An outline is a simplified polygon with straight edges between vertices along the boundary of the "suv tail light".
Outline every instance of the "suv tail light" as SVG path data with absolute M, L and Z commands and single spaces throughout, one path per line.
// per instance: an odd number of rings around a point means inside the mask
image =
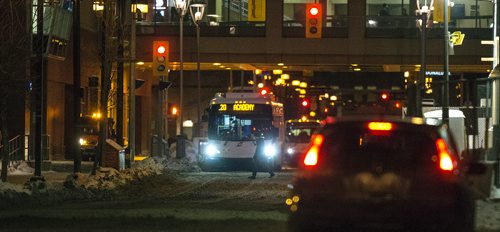
M 316 166 L 318 162 L 318 155 L 321 145 L 323 144 L 324 138 L 322 135 L 318 134 L 319 135 L 315 135 L 312 139 L 312 144 L 308 151 L 307 152 L 305 157 L 303 161 L 304 165 L 307 166 L 311 167 L 312 166 Z
M 441 138 L 440 138 L 436 140 L 436 145 L 438 152 L 439 164 L 439 168 L 444 171 L 453 171 L 456 167 L 456 162 L 453 158 L 449 151 L 448 147 L 445 141 Z

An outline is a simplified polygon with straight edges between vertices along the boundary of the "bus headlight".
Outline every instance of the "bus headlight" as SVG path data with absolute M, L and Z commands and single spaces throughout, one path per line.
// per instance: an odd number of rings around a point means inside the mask
M 82 145 L 87 145 L 87 141 L 85 139 L 81 138 L 79 140 L 79 144 Z
M 264 150 L 264 154 L 269 158 L 274 157 L 276 155 L 277 151 L 277 150 L 274 145 L 269 144 L 265 146 Z
M 295 152 L 293 148 L 288 148 L 287 151 L 288 154 L 291 155 Z
M 215 145 L 211 144 L 208 144 L 205 150 L 206 154 L 209 156 L 214 156 L 216 154 L 220 153 L 220 152 Z

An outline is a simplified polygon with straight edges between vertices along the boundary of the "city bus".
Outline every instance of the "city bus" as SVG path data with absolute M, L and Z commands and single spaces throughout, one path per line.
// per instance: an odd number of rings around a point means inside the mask
M 286 125 L 285 154 L 286 152 L 285 159 L 286 163 L 291 166 L 297 166 L 299 160 L 304 152 L 305 153 L 310 144 L 311 136 L 322 126 L 319 120 L 298 119 L 296 120 L 287 120 Z
M 213 170 L 215 168 L 247 169 L 251 163 L 256 150 L 256 139 L 260 138 L 264 139 L 265 145 L 265 154 L 272 162 L 275 170 L 280 170 L 282 165 L 283 158 L 282 154 L 285 134 L 284 125 L 284 116 L 283 105 L 275 100 L 275 96 L 271 93 L 239 92 L 228 92 L 226 93 L 218 93 L 211 101 L 208 110 L 208 137 L 206 141 L 200 142 L 199 149 L 198 159 L 200 167 L 205 171 Z

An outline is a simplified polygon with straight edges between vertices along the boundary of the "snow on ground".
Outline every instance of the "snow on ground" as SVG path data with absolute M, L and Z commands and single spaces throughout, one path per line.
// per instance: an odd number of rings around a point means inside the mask
M 166 159 L 164 163 L 167 170 L 180 171 L 197 172 L 202 171 L 198 165 L 198 160 L 197 156 L 198 152 L 198 140 L 196 137 L 193 142 L 186 139 L 185 147 L 186 147 L 185 157 L 179 158 L 177 156 L 176 150 L 177 148 L 175 143 L 171 145 L 169 151 L 169 155 Z
M 86 199 L 109 199 L 118 193 L 117 189 L 126 184 L 135 181 L 139 181 L 146 177 L 160 174 L 164 171 L 165 167 L 166 158 L 158 158 L 154 157 L 140 161 L 134 163 L 132 168 L 126 169 L 121 171 L 111 168 L 101 167 L 97 169 L 95 175 L 83 173 L 73 174 L 68 174 L 64 183 L 39 180 L 26 182 L 24 185 L 0 182 L 0 206 L 10 206 L 22 204 L 37 204 L 37 202 L 43 204 L 53 202 L 60 202 L 65 200 Z M 22 170 L 27 171 L 24 165 L 18 165 L 16 170 L 12 173 L 18 173 Z
M 113 168 L 100 167 L 96 171 L 95 175 L 91 175 L 82 173 L 78 173 L 74 175 L 69 175 L 64 183 L 64 186 L 71 189 L 80 188 L 87 190 L 97 191 L 102 190 L 113 190 L 130 182 L 135 180 L 139 180 L 144 177 L 161 174 L 164 168 L 161 163 L 162 159 L 149 158 L 134 164 L 132 168 L 119 171 Z
M 19 174 L 23 174 L 27 173 L 32 174 L 34 173 L 34 169 L 27 164 L 26 162 L 22 161 L 20 162 L 14 162 L 9 166 L 8 170 L 8 174 L 12 175 Z

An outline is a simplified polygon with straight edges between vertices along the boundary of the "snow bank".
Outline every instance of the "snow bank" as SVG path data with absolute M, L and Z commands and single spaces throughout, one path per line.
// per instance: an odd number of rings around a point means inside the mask
M 30 194 L 31 192 L 26 189 L 25 190 L 23 186 L 7 183 L 9 182 L 4 182 L 0 181 L 0 197 L 1 199 L 8 198 L 12 198 L 19 194 L 19 193 L 24 194 Z
M 34 173 L 34 169 L 28 165 L 25 161 L 14 161 L 9 163 L 7 170 L 9 175 L 30 174 L 32 174 Z M 0 164 L 0 170 L 2 169 Z
M 150 158 L 134 164 L 132 168 L 121 171 L 111 168 L 102 167 L 97 169 L 95 175 L 81 173 L 68 175 L 63 184 L 43 180 L 43 177 L 39 180 L 26 182 L 24 186 L 0 182 L 0 208 L 17 207 L 24 205 L 51 204 L 57 204 L 58 202 L 70 200 L 99 200 L 112 199 L 120 194 L 119 188 L 133 181 L 139 181 L 143 178 L 161 174 L 165 167 L 163 166 L 164 159 Z M 16 170 L 25 170 L 22 165 L 18 165 Z
M 177 158 L 176 147 L 176 143 L 171 145 L 169 151 L 169 156 L 165 159 L 163 163 L 165 166 L 166 170 L 178 171 L 195 172 L 200 172 L 201 168 L 198 165 L 198 160 L 197 156 L 198 152 L 197 139 L 195 138 L 194 142 L 187 140 L 185 141 L 186 151 L 185 157 Z

